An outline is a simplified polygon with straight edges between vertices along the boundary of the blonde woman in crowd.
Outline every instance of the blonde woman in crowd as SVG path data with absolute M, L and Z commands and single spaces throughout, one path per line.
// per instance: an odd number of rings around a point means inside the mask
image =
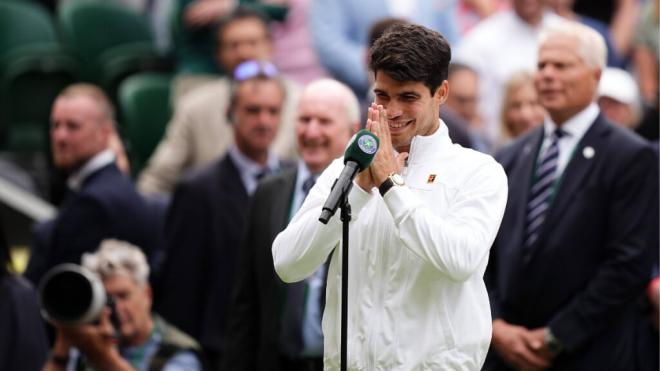
M 514 74 L 506 84 L 500 117 L 501 127 L 501 134 L 499 145 L 501 147 L 530 129 L 538 126 L 542 124 L 545 112 L 544 108 L 540 105 L 534 85 L 532 73 L 525 70 Z

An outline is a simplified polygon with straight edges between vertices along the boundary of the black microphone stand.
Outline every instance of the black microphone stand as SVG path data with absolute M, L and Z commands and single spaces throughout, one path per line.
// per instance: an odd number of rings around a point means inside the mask
M 349 231 L 349 223 L 351 220 L 351 208 L 348 202 L 348 191 L 343 195 L 340 207 L 340 219 L 342 222 L 342 232 L 343 236 L 342 241 L 342 277 L 341 300 L 341 340 L 340 363 L 340 371 L 347 371 L 347 333 L 348 295 L 348 277 Z

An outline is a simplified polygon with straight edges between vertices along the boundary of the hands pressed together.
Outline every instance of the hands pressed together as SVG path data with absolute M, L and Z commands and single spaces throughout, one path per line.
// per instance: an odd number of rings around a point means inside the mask
M 525 371 L 530 370 L 543 370 L 549 368 L 552 364 L 554 355 L 547 347 L 545 341 L 545 328 L 539 328 L 531 330 L 524 327 L 510 324 L 500 319 L 493 321 L 493 335 L 491 343 L 492 346 L 501 358 L 516 369 Z
M 359 173 L 355 179 L 356 183 L 365 191 L 370 192 L 373 187 L 378 187 L 392 173 L 399 173 L 404 166 L 409 153 L 396 153 L 392 145 L 389 128 L 387 120 L 387 111 L 383 106 L 372 103 L 368 110 L 366 129 L 370 131 L 379 138 L 380 142 L 379 148 L 369 168 Z

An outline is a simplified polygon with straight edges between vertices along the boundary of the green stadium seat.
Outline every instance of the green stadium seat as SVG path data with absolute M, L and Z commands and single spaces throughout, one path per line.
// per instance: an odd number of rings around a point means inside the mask
M 96 0 L 63 0 L 58 7 L 57 16 L 64 40 L 84 66 L 83 79 L 100 85 L 115 100 L 115 94 L 121 80 L 134 73 L 147 70 L 166 70 L 170 68 L 168 60 L 160 56 L 156 49 L 151 31 L 145 16 L 126 6 L 112 1 Z
M 123 131 L 128 141 L 127 149 L 131 160 L 131 167 L 133 174 L 137 175 L 146 163 L 163 136 L 168 122 L 171 116 L 170 95 L 170 88 L 171 76 L 166 74 L 145 72 L 133 75 L 124 80 L 119 87 L 119 107 L 123 120 Z
M 41 5 L 28 1 L 6 0 L 0 2 L 0 124 L 1 132 L 0 149 L 15 151 L 45 151 L 48 147 L 48 132 L 50 111 L 53 100 L 64 87 L 76 81 L 78 72 L 78 66 L 74 59 L 66 53 L 58 40 L 53 20 L 48 12 Z

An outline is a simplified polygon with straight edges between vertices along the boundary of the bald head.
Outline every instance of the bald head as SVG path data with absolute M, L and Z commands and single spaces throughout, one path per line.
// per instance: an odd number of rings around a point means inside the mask
M 320 79 L 309 84 L 304 90 L 299 101 L 296 129 L 297 141 L 300 157 L 312 173 L 320 173 L 336 158 L 341 156 L 350 138 L 359 125 L 359 105 L 357 99 L 351 89 L 336 80 L 328 79 Z

